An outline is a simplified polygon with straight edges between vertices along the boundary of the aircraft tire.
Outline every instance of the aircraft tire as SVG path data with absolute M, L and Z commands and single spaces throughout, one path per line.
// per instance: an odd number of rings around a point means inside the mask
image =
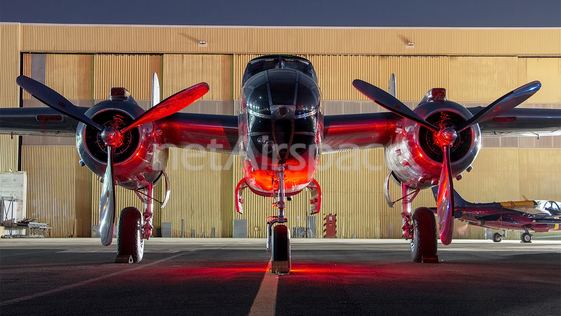
M 411 242 L 411 253 L 413 261 L 418 262 L 422 262 L 424 256 L 436 256 L 437 252 L 436 224 L 434 214 L 430 209 L 423 207 L 415 209 L 412 217 L 413 231 L 413 238 Z
M 526 243 L 530 243 L 531 241 L 531 235 L 528 233 L 526 232 L 521 235 L 521 242 Z
M 142 215 L 138 209 L 134 207 L 127 207 L 122 210 L 119 218 L 117 246 L 118 257 L 123 256 L 132 257 L 132 262 L 139 262 L 143 259 L 144 245 L 144 241 L 141 237 L 141 229 L 142 221 L 141 217 Z
M 492 238 L 493 242 L 501 242 L 502 240 L 502 235 L 499 233 L 494 233 Z
M 283 225 L 277 225 L 273 228 L 272 249 L 272 265 L 271 270 L 272 273 L 285 274 L 290 272 L 291 253 L 290 240 L 290 235 L 287 226 Z

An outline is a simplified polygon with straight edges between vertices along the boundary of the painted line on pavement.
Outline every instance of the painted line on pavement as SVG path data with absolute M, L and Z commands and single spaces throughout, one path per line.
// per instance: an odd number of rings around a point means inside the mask
M 248 316 L 275 315 L 278 280 L 279 276 L 275 274 L 272 274 L 269 272 L 271 267 L 271 261 L 269 261 L 266 271 L 258 292 L 256 296 Z
M 3 306 L 25 301 L 44 296 L 78 287 L 94 282 L 113 277 L 122 274 L 126 273 L 140 269 L 154 265 L 176 258 L 185 254 L 186 253 L 181 253 L 176 255 L 153 262 L 148 264 L 138 265 L 137 267 L 125 270 L 123 270 L 106 275 L 72 284 L 60 287 L 46 291 L 13 299 L 4 302 L 0 302 L 0 306 Z

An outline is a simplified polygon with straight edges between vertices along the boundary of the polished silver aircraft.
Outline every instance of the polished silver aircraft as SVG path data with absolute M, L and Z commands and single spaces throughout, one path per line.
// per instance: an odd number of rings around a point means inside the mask
M 240 154 L 243 161 L 243 174 L 235 192 L 237 211 L 242 212 L 242 191 L 247 188 L 259 195 L 272 197 L 279 214 L 268 219 L 267 250 L 272 252 L 272 273 L 290 273 L 290 238 L 284 214 L 286 199 L 306 188 L 312 192 L 311 213 L 319 212 L 321 204 L 321 186 L 314 178 L 321 155 L 357 148 L 385 147 L 386 165 L 389 170 L 386 182 L 386 198 L 392 206 L 387 187 L 391 178 L 402 186 L 403 220 L 403 236 L 410 241 L 413 261 L 434 261 L 437 256 L 437 226 L 430 208 L 420 208 L 411 213 L 411 202 L 420 190 L 438 185 L 438 227 L 442 244 L 450 244 L 453 228 L 453 178 L 459 178 L 464 171 L 469 171 L 481 147 L 481 137 L 498 135 L 527 136 L 531 133 L 543 135 L 561 135 L 561 110 L 541 109 L 513 109 L 540 89 L 539 81 L 530 82 L 507 93 L 486 107 L 467 108 L 446 99 L 446 89 L 431 89 L 413 111 L 395 97 L 395 84 L 390 85 L 389 93 L 357 78 L 352 84 L 357 90 L 390 112 L 364 114 L 323 116 L 322 100 L 317 77 L 312 64 L 304 58 L 286 55 L 268 55 L 253 59 L 248 63 L 243 77 L 240 98 L 240 111 L 237 116 L 175 113 L 205 94 L 209 87 L 202 83 L 178 93 L 144 112 L 124 88 L 113 88 L 110 99 L 90 108 L 76 107 L 58 93 L 38 82 L 23 76 L 18 77 L 17 84 L 51 108 L 0 109 L 0 132 L 5 134 L 75 136 L 81 161 L 104 180 L 100 206 L 101 240 L 107 246 L 112 240 L 115 212 L 114 184 L 136 191 L 146 205 L 143 213 L 133 207 L 122 210 L 119 218 L 117 261 L 137 262 L 142 259 L 144 243 L 151 235 L 152 185 L 165 175 L 168 145 L 182 147 L 191 144 L 206 146 L 212 143 L 220 145 L 223 152 Z

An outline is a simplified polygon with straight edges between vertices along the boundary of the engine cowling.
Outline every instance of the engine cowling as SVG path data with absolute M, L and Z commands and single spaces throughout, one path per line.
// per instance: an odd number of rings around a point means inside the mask
M 403 120 L 403 124 L 390 145 L 386 147 L 385 152 L 386 165 L 398 182 L 407 184 L 410 188 L 419 189 L 427 188 L 438 183 L 442 167 L 443 153 L 434 132 L 410 120 Z M 424 120 L 439 127 L 456 126 L 470 118 L 473 114 L 459 104 L 446 100 L 424 102 L 414 110 Z M 478 124 L 476 124 L 459 133 L 457 138 L 451 146 L 451 169 L 454 177 L 466 170 L 476 158 L 481 147 L 481 132 Z
M 115 147 L 114 162 L 114 180 L 116 184 L 128 189 L 135 190 L 146 187 L 150 183 L 156 182 L 167 165 L 168 155 L 168 150 L 159 147 L 154 123 L 147 123 L 124 133 L 123 140 Z M 120 129 L 132 122 L 145 111 L 130 97 L 128 100 L 109 100 L 101 102 L 87 110 L 84 114 L 103 127 L 110 126 Z M 104 176 L 107 163 L 107 148 L 101 137 L 101 132 L 80 122 L 76 131 L 77 149 L 80 157 L 87 167 L 100 177 Z

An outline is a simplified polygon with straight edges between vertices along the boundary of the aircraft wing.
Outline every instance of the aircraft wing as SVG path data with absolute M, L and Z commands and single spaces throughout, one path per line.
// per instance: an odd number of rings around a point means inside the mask
M 528 136 L 561 136 L 561 109 L 549 109 L 527 108 L 515 108 L 492 119 L 480 123 L 481 132 L 483 136 L 491 137 L 502 136 L 517 136 L 521 137 Z M 476 114 L 484 108 L 480 107 L 473 107 L 468 109 L 472 114 Z
M 392 138 L 395 134 L 397 123 L 402 120 L 401 117 L 390 112 L 382 112 L 378 113 L 372 113 L 345 115 L 332 115 L 324 117 L 324 137 L 322 145 L 322 153 L 332 153 L 346 151 L 358 148 L 370 148 L 381 147 L 389 143 Z
M 392 113 L 386 112 L 374 113 L 343 115 L 332 115 L 324 117 L 324 136 L 322 153 L 334 153 L 359 148 L 368 148 L 381 147 L 387 144 L 396 132 L 396 125 L 402 118 Z M 561 136 L 561 109 L 515 108 L 490 120 L 480 123 L 482 135 L 488 137 L 507 136 L 522 137 L 551 136 Z M 481 107 L 467 108 L 473 115 L 484 109 Z
M 552 225 L 557 224 L 561 224 L 561 218 L 556 218 L 549 217 L 545 218 L 535 219 L 533 220 L 535 223 Z
M 322 153 L 334 153 L 359 148 L 370 148 L 381 147 L 387 144 L 395 133 L 397 123 L 402 119 L 398 116 L 388 112 L 341 115 L 324 116 L 324 137 L 322 147 Z M 216 151 L 229 152 L 234 150 L 238 135 L 237 116 L 182 113 L 177 113 L 169 117 L 156 122 L 164 132 L 165 143 L 181 147 L 191 144 L 206 147 L 215 143 L 220 147 Z M 52 136 L 63 136 L 74 137 L 77 121 L 50 108 L 44 107 L 35 108 L 0 108 L 0 134 Z M 538 109 L 516 108 L 493 119 L 480 124 L 483 136 L 561 136 L 561 109 Z M 473 113 L 479 112 L 482 107 L 468 108 Z M 79 107 L 85 112 L 88 107 Z
M 214 150 L 229 153 L 236 149 L 238 134 L 238 124 L 236 116 L 183 113 L 177 113 L 166 118 L 156 121 L 157 129 L 161 130 L 162 143 L 183 148 L 189 145 L 194 149 Z M 75 137 L 78 121 L 47 107 L 38 107 L 34 108 L 0 108 L 0 134 L 28 136 L 42 136 Z M 89 107 L 79 107 L 84 113 Z
M 551 215 L 550 213 L 542 209 L 540 209 L 538 204 L 534 201 L 528 201 L 518 201 L 500 202 L 501 205 L 506 209 L 513 211 L 527 214 L 538 215 L 543 214 L 547 215 Z
M 30 135 L 37 136 L 75 137 L 75 133 L 78 121 L 74 119 L 48 107 L 31 107 L 29 108 L 0 108 L 0 134 L 28 136 Z M 86 107 L 78 107 L 85 112 L 88 108 Z
M 229 115 L 216 115 L 204 114 L 182 113 L 177 113 L 156 121 L 157 129 L 161 130 L 162 144 L 172 145 L 180 148 L 184 148 L 188 146 L 193 149 L 210 150 L 225 153 L 237 152 L 238 128 L 238 120 L 237 116 Z

